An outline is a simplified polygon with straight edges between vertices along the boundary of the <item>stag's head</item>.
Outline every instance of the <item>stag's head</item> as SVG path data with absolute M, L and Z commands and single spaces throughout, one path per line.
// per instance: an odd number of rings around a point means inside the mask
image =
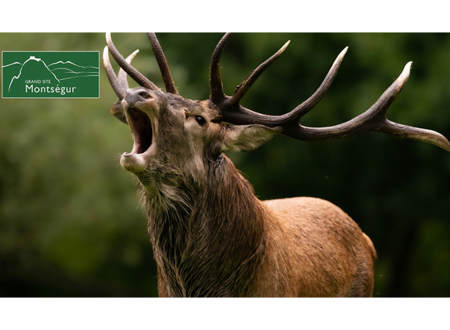
M 222 122 L 222 112 L 219 106 L 220 102 L 215 102 L 211 99 L 203 101 L 185 99 L 179 95 L 173 81 L 163 52 L 154 34 L 148 34 L 151 44 L 162 73 L 166 91 L 164 92 L 130 65 L 137 51 L 125 59 L 118 53 L 108 33 L 107 38 L 108 45 L 104 52 L 104 63 L 107 74 L 113 88 L 119 99 L 114 105 L 111 111 L 117 118 L 130 126 L 134 142 L 132 151 L 123 153 L 120 160 L 121 165 L 127 170 L 137 175 L 141 181 L 149 178 L 148 173 L 156 171 L 161 174 L 166 170 L 172 173 L 178 172 L 192 176 L 197 176 L 204 173 L 209 162 L 215 162 L 224 150 L 251 150 L 270 140 L 274 135 L 281 132 L 281 127 L 272 128 L 257 124 L 245 125 L 230 125 Z M 108 48 L 112 55 L 119 64 L 121 68 L 116 78 L 109 61 Z M 129 89 L 127 81 L 127 73 L 141 86 Z M 219 72 L 213 72 L 221 86 L 212 85 L 212 88 L 222 90 Z M 225 98 L 222 91 L 221 102 Z M 223 45 L 216 52 L 221 52 Z M 218 57 L 216 65 L 218 69 Z
M 345 123 L 331 127 L 313 128 L 300 125 L 298 120 L 316 105 L 330 86 L 346 53 L 347 47 L 339 54 L 321 85 L 312 96 L 290 112 L 280 116 L 264 115 L 241 106 L 239 102 L 258 77 L 288 46 L 289 42 L 252 72 L 243 83 L 238 86 L 231 97 L 224 94 L 221 79 L 219 63 L 221 53 L 231 34 L 226 34 L 220 41 L 213 52 L 210 69 L 210 96 L 208 100 L 200 101 L 185 99 L 179 95 L 171 76 L 166 59 L 155 34 L 149 33 L 149 39 L 163 78 L 166 92 L 161 91 L 157 86 L 139 72 L 130 64 L 137 52 L 124 59 L 114 46 L 110 34 L 107 34 L 107 46 L 104 52 L 104 65 L 111 84 L 119 99 L 113 107 L 111 111 L 116 117 L 130 126 L 134 142 L 132 151 L 123 153 L 120 162 L 125 169 L 137 175 L 143 184 L 151 178 L 150 173 L 177 173 L 197 177 L 204 173 L 208 164 L 215 162 L 224 150 L 242 151 L 254 149 L 264 144 L 277 134 L 282 134 L 299 140 L 312 140 L 340 138 L 368 131 L 378 131 L 403 137 L 417 139 L 450 150 L 450 144 L 441 134 L 428 130 L 397 124 L 386 119 L 385 113 L 408 79 L 411 66 L 411 62 L 407 64 L 401 74 L 372 107 L 357 117 Z M 108 49 L 121 68 L 117 77 L 114 73 L 109 60 Z M 132 89 L 128 88 L 127 73 L 141 86 Z

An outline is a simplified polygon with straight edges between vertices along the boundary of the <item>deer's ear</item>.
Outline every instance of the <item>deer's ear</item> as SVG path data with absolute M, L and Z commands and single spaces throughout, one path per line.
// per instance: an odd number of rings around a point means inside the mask
M 225 126 L 225 135 L 222 146 L 222 151 L 230 150 L 231 151 L 250 151 L 256 149 L 272 139 L 273 136 L 281 133 L 282 129 L 281 127 L 272 128 L 256 124 L 251 125 L 243 125 Z
M 126 124 L 128 124 L 127 121 L 124 111 L 123 107 L 122 106 L 121 101 L 117 101 L 110 110 L 111 114 L 115 117 L 121 121 Z

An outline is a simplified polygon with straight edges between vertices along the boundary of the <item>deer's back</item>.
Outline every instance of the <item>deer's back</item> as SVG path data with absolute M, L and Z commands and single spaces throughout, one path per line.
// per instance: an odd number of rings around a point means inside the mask
M 292 277 L 288 281 L 293 289 L 287 295 L 308 296 L 371 296 L 373 288 L 373 266 L 376 253 L 371 241 L 348 215 L 335 205 L 322 199 L 303 197 L 295 198 L 272 200 L 264 202 L 274 214 L 268 233 L 272 238 L 273 246 L 267 248 L 278 250 L 283 248 L 287 250 L 287 254 L 281 258 L 287 258 L 287 269 L 281 271 Z M 276 258 L 271 262 L 280 263 Z

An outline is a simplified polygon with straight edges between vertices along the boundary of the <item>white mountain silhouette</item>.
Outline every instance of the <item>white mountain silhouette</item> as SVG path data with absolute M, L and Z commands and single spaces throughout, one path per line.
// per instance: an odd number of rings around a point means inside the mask
M 15 63 L 8 64 L 3 66 L 3 68 L 14 65 L 22 65 L 22 63 L 18 62 L 13 62 Z
M 72 62 L 73 61 L 59 61 L 52 63 L 48 65 L 40 58 L 34 56 L 30 56 L 24 63 L 15 62 L 3 66 L 3 68 L 15 65 L 20 66 L 19 72 L 17 75 L 13 76 L 9 84 L 8 92 L 10 90 L 13 82 L 21 77 L 24 66 L 30 61 L 41 62 L 45 67 L 53 76 L 58 82 L 58 83 L 62 80 L 85 77 L 95 76 L 99 76 L 99 68 L 94 66 L 82 66 Z
M 98 69 L 98 67 L 92 66 L 82 66 L 74 63 L 70 61 L 65 61 L 67 62 L 62 61 L 58 61 L 58 62 L 53 63 L 49 65 L 49 67 L 52 66 L 60 64 L 70 64 L 75 66 L 81 68 L 85 69 L 88 68 Z M 53 68 L 52 69 L 53 71 Z
M 19 79 L 22 73 L 23 68 L 28 62 L 34 60 L 32 61 L 40 62 L 44 65 L 47 70 L 51 73 L 58 82 L 60 82 L 60 81 L 52 71 L 51 71 L 43 60 L 34 56 L 30 56 L 21 66 L 19 73 L 17 76 L 13 76 L 13 77 L 10 82 L 9 86 L 8 91 L 9 92 L 13 82 L 18 79 Z M 16 63 L 18 63 L 17 61 Z

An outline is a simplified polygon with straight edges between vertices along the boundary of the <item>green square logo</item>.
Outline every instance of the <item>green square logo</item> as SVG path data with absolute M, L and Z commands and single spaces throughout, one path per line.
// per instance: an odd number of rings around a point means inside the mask
M 99 78 L 100 57 L 98 51 L 2 51 L 2 98 L 99 98 L 99 91 L 100 87 Z

